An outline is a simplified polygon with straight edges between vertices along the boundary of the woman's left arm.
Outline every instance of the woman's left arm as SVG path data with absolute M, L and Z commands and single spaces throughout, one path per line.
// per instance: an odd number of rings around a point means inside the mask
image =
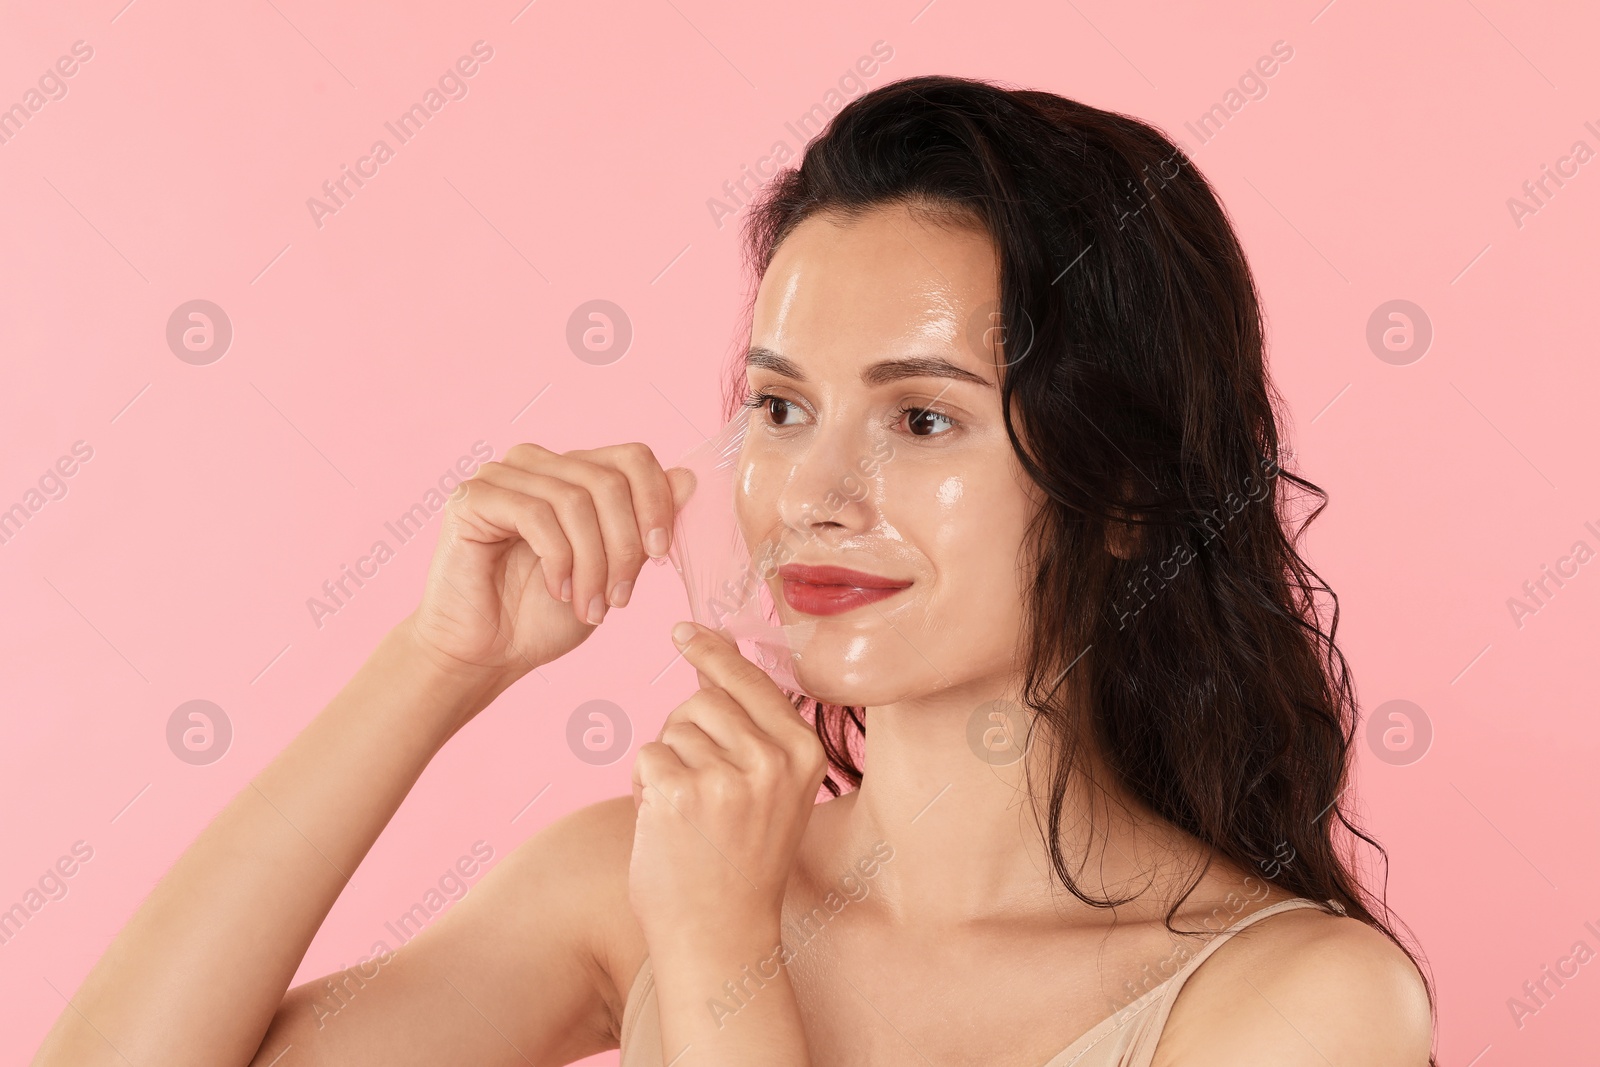
M 810 1059 L 780 937 L 783 898 L 827 763 L 820 742 L 780 689 L 724 636 L 699 626 L 679 648 L 699 673 L 702 688 L 671 713 L 657 741 L 640 746 L 632 775 L 637 818 L 629 877 L 629 899 L 643 931 L 654 973 L 665 1057 L 680 1067 L 810 1066 Z

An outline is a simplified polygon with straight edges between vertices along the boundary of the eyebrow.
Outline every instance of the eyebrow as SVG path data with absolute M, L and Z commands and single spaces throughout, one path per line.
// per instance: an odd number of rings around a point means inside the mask
M 909 378 L 929 377 L 946 378 L 966 382 L 987 388 L 995 388 L 992 382 L 939 356 L 916 356 L 901 359 L 879 361 L 862 369 L 861 376 L 863 383 L 869 386 L 878 386 Z M 807 379 L 796 363 L 779 353 L 762 346 L 752 346 L 746 354 L 745 369 L 762 368 L 803 384 Z

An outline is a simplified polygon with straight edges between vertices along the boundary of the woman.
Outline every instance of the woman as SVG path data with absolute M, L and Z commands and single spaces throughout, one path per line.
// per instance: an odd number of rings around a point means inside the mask
M 738 409 L 749 422 L 738 515 L 748 542 L 790 535 L 791 559 L 770 581 L 788 619 L 810 620 L 805 699 L 785 693 L 716 632 L 692 626 L 679 646 L 703 684 L 636 755 L 633 794 L 572 813 L 524 843 L 445 916 L 396 953 L 284 992 L 338 892 L 438 748 L 521 675 L 572 650 L 626 602 L 646 557 L 660 557 L 690 486 L 638 443 L 559 454 L 525 444 L 485 467 L 451 500 L 423 598 L 316 720 L 199 836 L 111 945 L 41 1048 L 36 1064 L 561 1064 L 619 1046 L 625 1067 L 743 1064 L 1360 1065 L 1432 1063 L 1431 991 L 1354 873 L 1345 786 L 1354 718 L 1352 689 L 1314 594 L 1328 591 L 1293 549 L 1291 491 L 1319 489 L 1282 469 L 1256 295 L 1242 252 L 1210 187 L 1172 143 L 1146 124 L 1050 95 L 943 76 L 887 84 L 851 103 L 752 208 L 746 231 L 756 285 Z

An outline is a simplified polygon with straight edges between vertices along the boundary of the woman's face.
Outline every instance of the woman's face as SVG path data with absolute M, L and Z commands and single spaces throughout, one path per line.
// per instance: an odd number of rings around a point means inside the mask
M 936 225 L 896 205 L 878 208 L 854 222 L 819 214 L 799 225 L 779 246 L 756 296 L 747 380 L 751 394 L 764 394 L 751 410 L 736 483 L 736 512 L 747 544 L 776 546 L 780 571 L 768 582 L 783 622 L 795 626 L 799 680 L 811 695 L 830 703 L 883 706 L 945 690 L 950 701 L 989 700 L 1012 673 L 1022 622 L 1018 548 L 1039 498 L 1014 457 L 1001 417 L 997 375 L 1005 358 L 990 316 L 998 295 L 998 267 L 991 239 L 977 230 Z M 866 590 L 867 580 L 807 568 L 848 568 L 894 586 Z

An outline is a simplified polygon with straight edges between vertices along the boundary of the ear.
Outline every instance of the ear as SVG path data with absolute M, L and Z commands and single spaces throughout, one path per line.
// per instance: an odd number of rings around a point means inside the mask
M 1106 526 L 1106 545 L 1108 550 L 1122 560 L 1128 560 L 1136 554 L 1141 540 L 1141 533 L 1135 525 L 1113 521 Z
M 1122 560 L 1128 560 L 1138 553 L 1143 541 L 1143 533 L 1139 526 L 1131 523 L 1119 521 L 1115 517 L 1106 524 L 1106 549 Z M 1124 474 L 1121 497 L 1123 503 L 1113 508 L 1114 515 L 1130 516 L 1134 513 L 1124 505 L 1133 498 L 1133 478 L 1131 474 Z

